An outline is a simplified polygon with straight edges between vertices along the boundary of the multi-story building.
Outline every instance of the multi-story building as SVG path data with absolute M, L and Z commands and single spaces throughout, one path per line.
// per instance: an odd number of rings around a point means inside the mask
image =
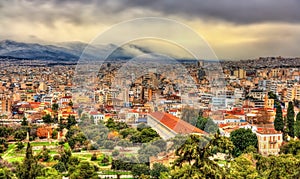
M 234 71 L 234 76 L 235 76 L 240 79 L 246 78 L 246 71 L 242 69 L 239 69 Z
M 0 110 L 1 114 L 9 114 L 11 113 L 11 109 L 12 105 L 11 100 L 7 98 L 2 98 L 0 102 L 1 103 L 0 108 L 1 106 Z
M 263 100 L 263 99 L 267 93 L 265 90 L 257 89 L 253 89 L 253 91 L 252 89 L 248 95 L 254 98 L 258 99 Z
M 294 85 L 294 99 L 299 100 L 300 100 L 300 85 L 298 84 L 299 85 Z
M 260 154 L 265 155 L 277 155 L 279 152 L 283 141 L 282 137 L 282 133 L 275 130 L 276 129 L 270 128 L 264 128 L 256 130 L 256 134 L 258 139 L 258 150 Z

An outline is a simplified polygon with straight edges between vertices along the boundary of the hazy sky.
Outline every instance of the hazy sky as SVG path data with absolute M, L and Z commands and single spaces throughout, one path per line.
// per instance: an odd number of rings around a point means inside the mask
M 19 41 L 34 42 L 51 42 L 74 41 L 90 42 L 105 30 L 117 23 L 135 18 L 148 17 L 163 17 L 176 20 L 189 26 L 204 38 L 210 45 L 216 53 L 219 58 L 241 59 L 252 58 L 262 56 L 300 56 L 299 44 L 300 40 L 300 1 L 296 0 L 253 0 L 249 1 L 239 0 L 97 0 L 20 0 L 2 0 L 0 3 L 0 39 L 10 39 Z

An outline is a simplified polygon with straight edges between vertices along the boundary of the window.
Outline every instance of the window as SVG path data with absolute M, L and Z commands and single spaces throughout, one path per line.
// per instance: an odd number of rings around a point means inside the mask
M 278 136 L 278 140 L 280 140 L 280 136 Z
M 264 141 L 266 141 L 266 137 L 264 137 Z

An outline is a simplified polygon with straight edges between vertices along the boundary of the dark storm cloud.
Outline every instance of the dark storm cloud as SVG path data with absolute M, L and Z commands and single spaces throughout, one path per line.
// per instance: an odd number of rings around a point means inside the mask
M 165 14 L 179 14 L 183 15 L 187 17 L 202 18 L 204 17 L 209 18 L 219 19 L 236 23 L 252 23 L 269 21 L 292 22 L 300 22 L 300 1 L 296 0 L 253 0 L 249 1 L 243 0 L 179 0 L 151 0 L 153 1 L 145 0 L 126 0 L 123 4 L 123 6 L 132 7 L 149 8 L 155 11 L 161 12 Z
M 75 0 L 55 0 L 54 2 L 59 5 L 73 3 L 94 4 L 96 8 L 103 10 L 108 13 L 114 13 L 123 12 L 133 8 L 145 9 L 161 13 L 167 15 L 180 15 L 187 18 L 218 19 L 231 22 L 244 24 L 248 23 L 265 22 L 300 22 L 300 0 L 253 0 L 249 1 L 243 0 L 109 0 L 111 1 L 103 0 L 89 0 L 85 1 Z
M 105 17 L 111 12 L 107 8 L 106 1 L 101 1 L 101 6 L 98 1 L 86 0 L 87 1 L 71 0 L 73 1 L 65 0 L 39 1 L 37 0 L 13 0 L 9 1 L 2 1 L 2 9 L 0 12 L 0 16 L 1 20 L 7 20 L 13 22 L 23 22 L 38 23 L 53 27 L 56 21 L 63 21 L 78 25 L 93 24 L 96 22 L 105 21 L 109 19 Z
M 49 1 L 27 0 L 15 0 L 9 1 L 7 0 L 0 3 L 0 8 L 2 7 L 0 14 L 2 17 L 16 17 L 22 19 L 26 18 L 35 21 L 43 22 L 51 25 L 56 20 L 61 19 L 76 24 L 91 24 L 97 21 L 104 21 L 114 20 L 118 21 L 121 17 L 130 18 L 134 18 L 139 17 L 135 14 L 131 14 L 133 9 L 148 10 L 141 15 L 150 16 L 158 14 L 165 15 L 183 16 L 188 19 L 192 18 L 195 19 L 199 18 L 207 20 L 222 20 L 239 24 L 255 23 L 260 22 L 300 22 L 300 1 L 296 0 L 253 0 L 249 1 L 243 0 L 55 0 Z

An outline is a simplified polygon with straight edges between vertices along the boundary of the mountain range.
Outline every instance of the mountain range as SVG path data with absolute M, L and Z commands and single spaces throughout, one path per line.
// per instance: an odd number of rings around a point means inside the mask
M 127 45 L 119 47 L 113 44 L 101 45 L 103 44 L 95 45 L 90 45 L 86 43 L 78 42 L 65 42 L 48 45 L 36 43 L 28 43 L 20 42 L 9 40 L 0 41 L 0 58 L 30 59 L 41 60 L 55 61 L 64 62 L 77 62 L 83 53 L 85 58 L 94 59 L 105 58 L 108 54 L 112 54 L 108 57 L 113 60 L 124 59 L 128 59 L 138 55 L 144 54 L 151 53 L 151 50 L 132 44 Z

